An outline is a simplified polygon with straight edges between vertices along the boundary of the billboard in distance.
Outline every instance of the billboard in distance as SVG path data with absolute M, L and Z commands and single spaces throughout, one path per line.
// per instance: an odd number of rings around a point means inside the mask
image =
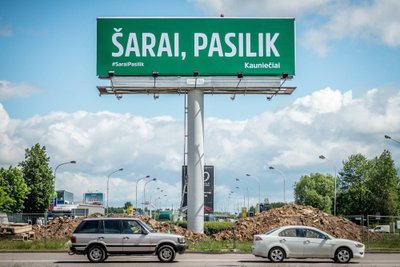
M 135 76 L 151 76 L 154 72 L 166 76 L 192 76 L 195 71 L 204 76 L 226 76 L 241 73 L 245 76 L 281 76 L 283 72 L 295 76 L 295 18 L 97 18 L 97 76 L 107 76 L 110 71 L 116 75 Z
M 207 213 L 213 213 L 214 211 L 214 166 L 212 165 L 205 165 L 204 168 L 204 212 Z M 188 183 L 185 180 L 187 176 L 187 166 L 185 165 L 186 166 L 182 166 L 182 192 L 184 189 L 183 196 L 183 207 L 187 207 L 187 187 L 185 190 L 184 186 L 184 185 Z
M 84 204 L 95 205 L 100 205 L 102 206 L 104 202 L 104 198 L 103 193 L 96 192 L 94 193 L 84 193 L 84 198 L 83 202 Z

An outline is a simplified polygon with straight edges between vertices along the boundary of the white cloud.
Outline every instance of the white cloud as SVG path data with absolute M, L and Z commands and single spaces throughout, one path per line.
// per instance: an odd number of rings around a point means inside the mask
M 268 111 L 248 120 L 238 121 L 215 118 L 205 118 L 205 163 L 215 165 L 217 191 L 224 195 L 216 195 L 216 202 L 222 205 L 227 192 L 235 186 L 234 178 L 241 177 L 248 173 L 260 180 L 263 190 L 262 198 L 269 195 L 271 200 L 278 201 L 282 193 L 281 178 L 264 167 L 272 165 L 292 173 L 287 178 L 288 191 L 293 182 L 301 176 L 315 171 L 316 166 L 323 165 L 317 156 L 323 154 L 340 167 L 341 161 L 353 153 L 362 153 L 368 157 L 374 157 L 393 145 L 382 137 L 385 133 L 396 137 L 400 132 L 400 91 L 396 89 L 370 89 L 360 98 L 354 98 L 351 91 L 345 92 L 324 88 L 309 95 L 296 99 L 293 103 L 275 111 Z M 25 120 L 11 119 L 0 103 L 0 166 L 16 165 L 24 159 L 24 150 L 37 143 L 46 146 L 48 154 L 51 158 L 50 165 L 54 168 L 57 164 L 71 160 L 76 160 L 78 164 L 63 166 L 57 171 L 57 187 L 74 192 L 77 200 L 88 190 L 105 192 L 107 176 L 110 172 L 119 168 L 124 168 L 123 172 L 116 173 L 110 182 L 110 203 L 122 205 L 125 201 L 134 201 L 136 180 L 147 175 L 158 178 L 158 182 L 145 188 L 155 198 L 162 193 L 155 190 L 160 186 L 169 197 L 159 204 L 179 205 L 180 195 L 181 167 L 183 163 L 183 122 L 168 116 L 147 118 L 126 113 L 122 114 L 109 112 L 92 113 L 83 111 L 71 113 L 57 112 L 42 116 L 35 116 Z M 252 199 L 256 199 L 257 187 L 254 181 L 248 183 Z M 400 150 L 393 150 L 393 159 L 399 158 Z M 139 192 L 143 192 L 143 181 L 139 186 Z
M 333 46 L 334 42 L 345 38 L 362 40 L 377 44 L 383 44 L 392 47 L 399 47 L 400 41 L 400 0 L 349 1 L 312 0 L 308 1 L 298 1 L 284 0 L 280 1 L 268 0 L 252 0 L 244 2 L 239 0 L 223 0 L 219 1 L 209 0 L 193 0 L 198 7 L 205 10 L 210 14 L 216 15 L 223 13 L 228 17 L 232 17 L 236 16 L 243 17 L 295 17 L 298 24 L 302 27 L 306 27 L 306 34 L 297 37 L 300 44 L 315 51 L 321 55 L 327 54 Z
M 213 0 L 193 0 L 198 7 L 205 10 L 210 14 L 218 14 L 223 13 L 226 17 L 239 16 L 250 16 L 255 17 L 259 16 L 266 17 L 272 17 L 285 16 L 298 17 L 304 14 L 320 9 L 324 5 L 330 2 L 330 0 L 305 0 L 301 1 L 283 0 L 279 1 L 271 0 L 249 0 L 245 2 L 238 0 L 221 0 L 217 1 Z
M 18 97 L 27 97 L 35 93 L 40 91 L 38 88 L 33 85 L 26 83 L 23 82 L 19 83 L 13 83 L 9 81 L 1 80 L 0 81 L 0 100 L 8 99 Z
M 400 11 L 400 2 L 396 0 L 381 0 L 379 1 L 367 1 L 355 4 L 350 3 L 346 4 L 341 3 L 330 7 L 326 20 L 313 28 L 309 29 L 301 41 L 303 45 L 316 50 L 319 54 L 324 55 L 331 49 L 333 41 L 340 40 L 345 38 L 365 40 L 372 43 L 383 44 L 392 47 L 400 46 L 400 18 L 398 15 Z

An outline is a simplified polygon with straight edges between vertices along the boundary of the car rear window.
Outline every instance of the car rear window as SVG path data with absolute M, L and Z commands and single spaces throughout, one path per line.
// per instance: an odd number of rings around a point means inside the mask
M 271 230 L 270 230 L 265 233 L 265 235 L 268 235 L 278 230 L 280 228 L 276 228 Z
M 97 220 L 88 220 L 90 221 L 85 221 L 81 222 L 81 223 L 74 232 L 75 233 L 97 233 L 98 231 L 98 227 L 99 221 Z
M 121 225 L 120 220 L 104 220 L 104 233 L 109 234 L 121 233 Z

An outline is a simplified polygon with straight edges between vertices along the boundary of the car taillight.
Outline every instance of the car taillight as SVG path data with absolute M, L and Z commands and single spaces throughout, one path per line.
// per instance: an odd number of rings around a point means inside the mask
M 74 243 L 76 243 L 76 236 L 72 236 L 71 238 L 71 242 Z
M 254 239 L 254 241 L 262 241 L 263 239 L 259 236 L 255 236 Z

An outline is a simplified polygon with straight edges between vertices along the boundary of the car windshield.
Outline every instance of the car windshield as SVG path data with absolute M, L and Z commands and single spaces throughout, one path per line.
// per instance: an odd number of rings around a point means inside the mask
M 265 233 L 265 235 L 268 235 L 274 232 L 280 228 L 276 228 L 271 230 L 270 230 Z
M 146 228 L 149 232 L 154 233 L 158 232 L 150 226 L 145 223 L 146 222 L 141 221 L 142 226 Z

